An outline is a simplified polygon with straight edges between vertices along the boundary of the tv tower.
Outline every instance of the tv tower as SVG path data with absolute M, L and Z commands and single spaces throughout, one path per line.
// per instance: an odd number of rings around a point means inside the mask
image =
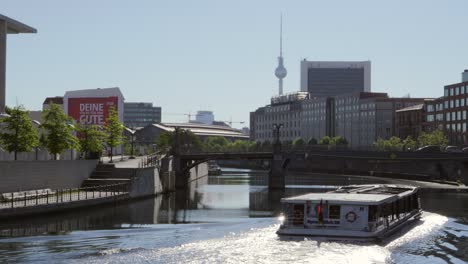
M 278 66 L 275 71 L 275 75 L 279 80 L 279 95 L 282 95 L 283 93 L 283 77 L 284 79 L 287 75 L 287 71 L 283 64 L 282 49 L 282 16 L 281 14 L 280 23 L 280 55 L 278 58 Z

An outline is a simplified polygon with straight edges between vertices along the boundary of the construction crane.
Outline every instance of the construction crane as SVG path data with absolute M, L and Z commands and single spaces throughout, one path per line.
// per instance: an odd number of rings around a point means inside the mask
M 231 120 L 227 121 L 221 121 L 227 124 L 229 124 L 230 127 L 232 127 L 232 124 L 243 124 L 246 122 L 242 121 L 234 121 Z
M 183 115 L 188 117 L 188 122 L 187 120 L 188 124 L 190 122 L 193 115 L 193 113 L 192 115 L 189 111 L 189 113 L 162 113 L 165 115 L 179 115 L 179 116 Z

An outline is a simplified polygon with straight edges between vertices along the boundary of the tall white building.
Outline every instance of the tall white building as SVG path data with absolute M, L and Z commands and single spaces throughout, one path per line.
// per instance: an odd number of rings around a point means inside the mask
M 214 115 L 212 111 L 197 111 L 196 117 L 195 121 L 201 123 L 205 124 L 212 125 L 214 121 Z

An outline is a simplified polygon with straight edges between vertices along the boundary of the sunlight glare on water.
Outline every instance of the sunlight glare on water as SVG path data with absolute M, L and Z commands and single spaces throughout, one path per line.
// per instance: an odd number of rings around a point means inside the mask
M 104 251 L 99 258 L 95 257 L 79 260 L 92 263 L 156 263 L 312 263 L 398 263 L 447 263 L 436 256 L 425 256 L 421 253 L 434 245 L 434 240 L 441 235 L 441 229 L 448 221 L 447 217 L 431 213 L 424 213 L 420 223 L 401 236 L 391 241 L 387 245 L 346 243 L 340 242 L 321 242 L 316 240 L 304 238 L 297 240 L 280 240 L 275 233 L 278 228 L 277 224 L 261 228 L 254 228 L 249 231 L 237 234 L 230 234 L 222 238 L 206 240 L 183 244 L 175 247 L 148 249 L 135 249 Z M 454 263 L 459 263 L 455 257 L 450 257 Z

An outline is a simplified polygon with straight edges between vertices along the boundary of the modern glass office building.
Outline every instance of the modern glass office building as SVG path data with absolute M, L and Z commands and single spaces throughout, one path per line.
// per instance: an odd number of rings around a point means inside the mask
M 305 92 L 309 92 L 311 97 L 331 97 L 343 94 L 346 94 L 358 92 L 371 92 L 371 61 L 311 61 L 303 60 L 301 63 L 301 91 Z
M 153 103 L 143 102 L 124 102 L 124 125 L 129 128 L 144 127 L 152 124 L 161 123 L 161 107 L 157 107 L 153 106 Z

